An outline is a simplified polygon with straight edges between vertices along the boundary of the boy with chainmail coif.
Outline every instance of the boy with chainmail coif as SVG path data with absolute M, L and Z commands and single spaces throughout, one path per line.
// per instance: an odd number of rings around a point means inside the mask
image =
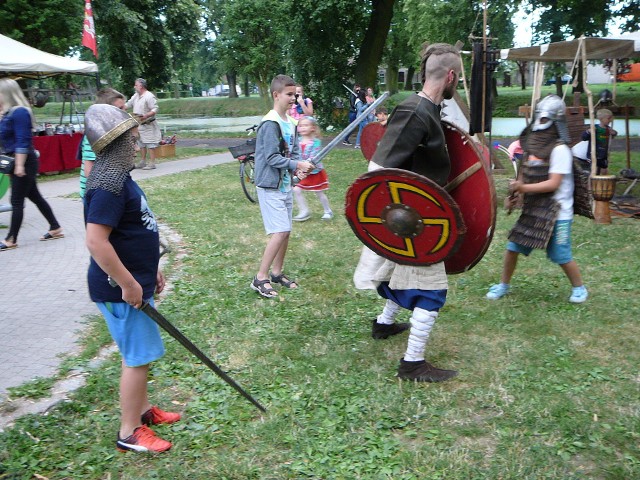
M 159 237 L 156 219 L 149 207 L 144 193 L 129 174 L 134 167 L 135 139 L 132 133 L 139 123 L 123 110 L 109 104 L 94 104 L 85 113 L 85 134 L 96 156 L 95 163 L 87 180 L 84 202 L 84 214 L 86 226 L 86 243 L 91 255 L 88 277 L 89 295 L 105 318 L 110 332 L 122 356 L 122 371 L 120 383 L 121 420 L 116 442 L 117 449 L 122 451 L 161 452 L 170 449 L 171 443 L 158 437 L 148 426 L 163 423 L 173 423 L 181 419 L 180 414 L 163 411 L 149 402 L 147 388 L 149 364 L 163 356 L 164 348 L 157 324 L 139 309 L 145 301 L 153 305 L 153 292 L 162 292 L 165 282 L 159 268 Z
M 536 105 L 534 122 L 524 130 L 520 140 L 524 152 L 520 178 L 510 183 L 510 192 L 514 201 L 517 194 L 523 194 L 522 212 L 516 224 L 509 234 L 500 283 L 490 287 L 487 298 L 493 300 L 501 298 L 510 291 L 510 282 L 515 270 L 519 254 L 529 255 L 534 248 L 545 249 L 550 260 L 560 266 L 572 284 L 572 293 L 568 300 L 572 303 L 584 303 L 587 299 L 588 293 L 583 283 L 578 265 L 572 257 L 571 244 L 571 228 L 574 211 L 574 184 L 572 152 L 568 146 L 569 137 L 565 117 L 566 108 L 562 99 L 555 95 L 548 95 Z

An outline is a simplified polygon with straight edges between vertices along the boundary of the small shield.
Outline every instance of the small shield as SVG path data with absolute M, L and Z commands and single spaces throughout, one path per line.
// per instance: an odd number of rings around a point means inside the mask
M 381 169 L 367 173 L 356 179 L 347 191 L 345 210 L 347 219 L 356 236 L 368 247 L 381 256 L 400 264 L 415 265 L 428 265 L 444 261 L 458 249 L 464 237 L 466 229 L 458 207 L 450 195 L 441 187 L 426 177 L 402 169 Z
M 363 128 L 360 141 L 361 141 L 361 151 L 366 159 L 369 161 L 373 156 L 381 139 L 385 131 L 385 127 L 378 122 L 371 122 Z

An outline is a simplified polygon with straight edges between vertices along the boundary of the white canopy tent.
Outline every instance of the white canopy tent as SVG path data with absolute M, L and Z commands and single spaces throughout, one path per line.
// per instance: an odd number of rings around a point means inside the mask
M 63 74 L 73 74 L 98 76 L 98 67 L 95 63 L 68 58 L 44 52 L 0 34 L 0 77 L 8 77 L 39 78 Z

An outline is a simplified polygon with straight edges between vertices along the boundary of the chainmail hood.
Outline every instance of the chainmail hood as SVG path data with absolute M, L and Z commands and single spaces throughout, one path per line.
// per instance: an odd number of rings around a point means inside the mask
M 96 104 L 89 107 L 85 114 L 85 134 L 96 156 L 95 164 L 87 180 L 87 191 L 94 189 L 102 189 L 117 195 L 121 193 L 124 183 L 129 176 L 129 172 L 133 169 L 135 151 L 134 138 L 130 130 L 138 126 L 138 122 L 124 111 L 114 106 L 106 104 Z
M 108 191 L 116 195 L 120 195 L 125 182 L 130 175 L 129 173 L 134 167 L 135 145 L 135 139 L 130 131 L 121 135 L 106 146 L 100 153 L 96 155 L 95 163 L 87 180 L 86 188 L 88 192 L 93 189 L 100 189 Z

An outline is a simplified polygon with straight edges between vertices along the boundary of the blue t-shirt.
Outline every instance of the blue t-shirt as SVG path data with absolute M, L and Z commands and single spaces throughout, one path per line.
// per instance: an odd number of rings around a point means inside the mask
M 293 148 L 294 134 L 295 125 L 289 121 L 284 121 L 279 117 L 278 121 L 284 140 L 288 146 L 289 152 L 291 152 Z M 280 191 L 285 193 L 289 192 L 292 188 L 292 179 L 289 169 L 283 169 L 282 174 L 282 178 L 280 186 Z
M 84 203 L 84 212 L 85 222 L 113 227 L 109 239 L 121 261 L 142 287 L 144 301 L 152 298 L 155 289 L 159 258 L 159 237 L 156 219 L 149 207 L 143 191 L 132 178 L 128 177 L 119 196 L 101 189 L 92 189 L 86 192 Z M 90 298 L 95 302 L 122 302 L 122 292 L 120 287 L 111 287 L 108 282 L 107 275 L 92 258 L 88 272 L 88 282 Z

